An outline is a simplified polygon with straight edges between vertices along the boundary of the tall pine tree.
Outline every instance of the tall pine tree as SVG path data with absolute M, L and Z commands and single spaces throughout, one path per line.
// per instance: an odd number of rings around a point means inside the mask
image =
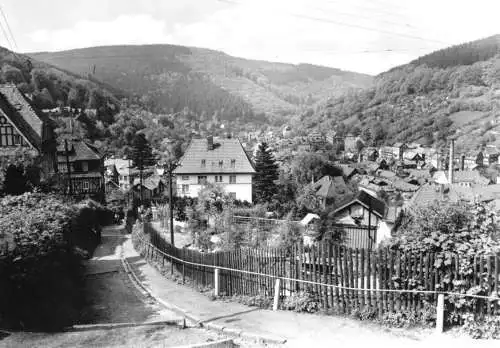
M 132 149 L 130 155 L 132 160 L 133 166 L 139 170 L 140 180 L 140 199 L 142 205 L 143 195 L 143 173 L 144 169 L 155 164 L 156 160 L 152 152 L 151 146 L 143 133 L 139 133 L 135 135 L 132 145 Z
M 256 156 L 255 163 L 255 167 L 256 173 L 253 182 L 253 189 L 255 200 L 258 203 L 270 202 L 271 200 L 277 192 L 277 186 L 275 182 L 279 177 L 278 166 L 266 142 L 264 142 L 259 145 Z

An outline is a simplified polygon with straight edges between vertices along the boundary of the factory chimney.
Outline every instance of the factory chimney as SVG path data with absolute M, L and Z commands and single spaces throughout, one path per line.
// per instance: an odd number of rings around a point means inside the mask
M 449 183 L 452 184 L 453 184 L 453 180 L 454 164 L 453 165 L 454 159 L 454 140 L 452 139 L 450 143 L 449 163 L 449 169 L 448 167 L 449 173 L 449 177 L 448 175 Z

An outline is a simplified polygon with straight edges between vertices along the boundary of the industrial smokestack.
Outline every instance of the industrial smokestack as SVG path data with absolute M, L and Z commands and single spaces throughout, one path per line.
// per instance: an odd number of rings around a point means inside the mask
M 213 136 L 207 136 L 207 150 L 209 150 L 209 151 L 214 149 L 214 147 Z
M 448 167 L 449 173 L 449 177 L 448 175 L 449 183 L 452 184 L 453 182 L 453 175 L 454 167 L 453 163 L 454 155 L 454 140 L 452 139 L 450 143 L 450 147 L 449 162 L 449 169 Z

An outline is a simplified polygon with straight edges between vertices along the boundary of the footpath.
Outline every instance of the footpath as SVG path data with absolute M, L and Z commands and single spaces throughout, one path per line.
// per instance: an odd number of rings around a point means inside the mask
M 134 249 L 129 236 L 123 243 L 123 254 L 132 272 L 146 290 L 161 303 L 167 307 L 185 316 L 189 321 L 210 329 L 224 332 L 228 334 L 262 341 L 272 346 L 295 347 L 307 347 L 308 345 L 316 347 L 399 347 L 437 347 L 447 345 L 458 347 L 498 347 L 498 341 L 480 341 L 462 337 L 455 337 L 449 334 L 436 334 L 431 330 L 393 329 L 385 328 L 373 323 L 357 321 L 349 318 L 298 313 L 287 311 L 272 311 L 247 306 L 237 303 L 211 299 L 188 286 L 184 286 L 162 276 L 158 270 L 146 262 Z

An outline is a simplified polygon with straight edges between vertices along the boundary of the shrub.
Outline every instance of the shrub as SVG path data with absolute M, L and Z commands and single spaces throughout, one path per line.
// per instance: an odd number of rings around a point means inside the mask
M 297 293 L 294 293 L 290 296 L 285 298 L 285 299 L 282 303 L 282 308 L 288 310 L 292 310 L 298 312 L 316 313 L 320 309 L 320 305 L 319 301 L 315 298 L 313 294 L 308 291 L 301 291 Z
M 271 308 L 273 302 L 273 298 L 272 297 L 268 297 L 264 295 L 251 296 L 243 295 L 233 295 L 231 299 L 236 302 L 242 303 L 243 304 L 249 306 L 257 307 L 266 309 Z
M 467 334 L 475 339 L 500 339 L 500 316 L 486 316 L 483 318 L 477 318 L 472 314 L 467 314 L 463 316 L 464 322 L 461 331 Z
M 430 303 L 425 303 L 423 309 L 419 310 L 401 310 L 397 312 L 384 312 L 380 320 L 382 324 L 387 326 L 401 328 L 405 328 L 417 326 L 431 327 L 435 323 L 436 317 L 435 309 Z
M 59 329 L 72 323 L 78 313 L 78 309 L 81 299 L 81 272 L 80 259 L 71 242 L 71 222 L 76 213 L 75 208 L 54 196 L 27 193 L 16 197 L 6 197 L 0 201 L 0 244 L 8 242 L 8 248 L 5 254 L 0 257 L 0 325 L 14 328 Z

